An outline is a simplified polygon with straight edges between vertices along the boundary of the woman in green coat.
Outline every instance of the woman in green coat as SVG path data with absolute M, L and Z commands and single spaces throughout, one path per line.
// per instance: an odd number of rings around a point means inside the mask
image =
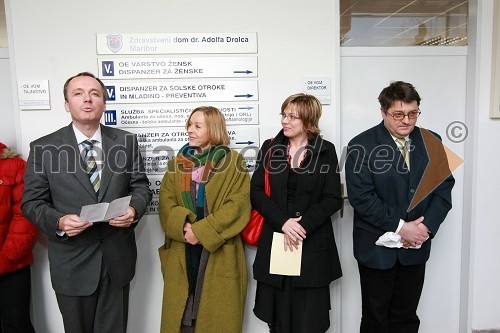
M 165 234 L 165 243 L 159 250 L 164 286 L 161 333 L 190 333 L 223 332 L 230 333 L 241 332 L 247 286 L 247 269 L 244 248 L 239 234 L 249 220 L 251 208 L 249 193 L 250 189 L 250 181 L 245 162 L 241 155 L 227 147 L 229 140 L 223 115 L 216 107 L 200 107 L 193 110 L 185 126 L 189 136 L 189 143 L 180 149 L 179 153 L 169 164 L 161 184 L 159 200 L 159 211 L 160 221 Z

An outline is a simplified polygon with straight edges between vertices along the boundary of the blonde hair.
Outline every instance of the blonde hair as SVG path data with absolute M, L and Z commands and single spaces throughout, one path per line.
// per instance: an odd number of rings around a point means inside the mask
M 226 124 L 224 116 L 217 108 L 210 106 L 202 106 L 194 109 L 191 113 L 187 121 L 185 127 L 187 131 L 192 115 L 196 112 L 203 112 L 205 121 L 207 127 L 209 143 L 211 145 L 229 145 L 230 141 L 228 133 L 226 128 Z
M 321 103 L 315 96 L 302 93 L 298 93 L 290 96 L 283 102 L 281 109 L 282 114 L 289 107 L 298 114 L 302 121 L 304 130 L 306 133 L 309 140 L 314 139 L 320 132 L 319 124 L 319 120 L 322 114 L 322 107 Z

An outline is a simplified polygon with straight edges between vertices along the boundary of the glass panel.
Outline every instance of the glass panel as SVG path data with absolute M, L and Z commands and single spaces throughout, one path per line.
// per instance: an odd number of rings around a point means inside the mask
M 416 46 L 439 45 L 455 45 L 462 46 L 467 44 L 468 1 L 458 0 L 340 0 L 340 20 L 341 46 L 345 47 L 366 46 Z
M 7 48 L 8 46 L 7 36 L 6 21 L 5 11 L 4 0 L 0 0 L 0 48 Z

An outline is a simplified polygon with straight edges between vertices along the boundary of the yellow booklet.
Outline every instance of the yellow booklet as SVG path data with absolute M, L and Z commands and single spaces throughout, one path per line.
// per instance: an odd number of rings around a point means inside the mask
M 302 242 L 300 241 L 297 249 L 294 248 L 292 252 L 287 247 L 287 251 L 285 251 L 284 240 L 284 234 L 276 232 L 274 232 L 273 237 L 270 260 L 270 274 L 274 274 L 292 276 L 300 276 L 301 268 L 302 246 Z

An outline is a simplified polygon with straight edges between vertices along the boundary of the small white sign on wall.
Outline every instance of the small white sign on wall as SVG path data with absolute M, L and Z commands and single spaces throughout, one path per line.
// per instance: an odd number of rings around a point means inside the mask
M 171 57 L 155 58 L 114 58 L 98 59 L 99 75 L 101 79 L 150 79 L 175 78 L 222 77 L 257 77 L 257 56 L 251 57 L 199 57 L 193 58 L 179 57 L 175 58 Z
M 203 54 L 216 53 L 220 54 L 229 53 L 257 53 L 257 33 L 247 33 L 242 32 L 238 33 L 120 33 L 96 34 L 97 50 L 97 54 L 166 54 L 205 53 Z
M 38 109 L 45 110 L 50 109 L 50 104 L 49 87 L 48 80 L 39 80 L 35 81 L 20 81 L 18 85 L 18 95 L 19 105 L 20 109 L 25 110 L 29 110 Z
M 170 151 L 174 151 L 176 152 L 189 141 L 188 134 L 184 128 L 180 127 L 164 127 L 158 128 L 130 128 L 126 130 L 137 135 L 138 143 L 140 149 L 145 150 Z M 235 149 L 242 149 L 250 147 L 260 147 L 259 134 L 259 130 L 257 126 L 228 126 L 227 130 L 230 140 L 229 147 Z
M 318 98 L 318 99 L 323 105 L 327 105 L 331 104 L 331 92 L 330 77 L 307 77 L 303 79 L 303 91 L 308 94 L 313 95 Z
M 195 107 L 199 107 L 200 103 L 194 104 L 185 103 L 183 104 L 161 103 L 150 104 L 109 104 L 103 118 L 104 124 L 110 126 L 114 126 L 122 128 L 127 127 L 154 127 L 177 126 L 184 127 L 189 116 Z M 203 103 L 212 106 L 217 107 L 224 115 L 227 125 L 253 125 L 258 124 L 259 120 L 258 110 L 258 104 L 254 102 L 248 103 Z
M 247 80 L 221 81 L 170 81 L 158 82 L 123 80 L 105 81 L 106 89 L 106 100 L 108 104 L 119 103 L 136 103 L 140 104 L 149 103 L 167 103 L 190 102 L 225 101 L 258 101 L 258 89 L 257 80 Z

